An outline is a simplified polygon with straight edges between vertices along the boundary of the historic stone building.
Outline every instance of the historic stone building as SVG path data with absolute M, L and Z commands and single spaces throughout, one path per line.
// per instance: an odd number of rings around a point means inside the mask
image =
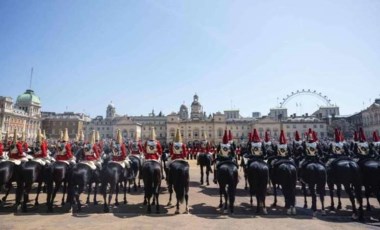
M 99 130 L 101 138 L 114 138 L 117 129 L 120 129 L 124 138 L 132 140 L 146 140 L 149 136 L 151 128 L 155 128 L 157 139 L 164 144 L 173 141 L 175 135 L 176 129 L 179 129 L 184 142 L 188 144 L 193 144 L 206 139 L 215 145 L 222 141 L 224 130 L 231 130 L 234 141 L 239 144 L 248 142 L 248 134 L 255 128 L 256 128 L 261 138 L 263 138 L 267 130 L 273 140 L 278 140 L 282 128 L 284 130 L 289 139 L 293 139 L 295 130 L 297 130 L 303 135 L 310 127 L 317 132 L 320 138 L 327 137 L 327 126 L 326 122 L 313 116 L 292 117 L 287 117 L 286 110 L 275 111 L 272 109 L 269 116 L 244 118 L 240 115 L 239 110 L 226 110 L 222 113 L 218 112 L 207 115 L 199 99 L 199 96 L 195 94 L 189 110 L 185 104 L 180 105 L 178 112 L 173 112 L 165 116 L 161 111 L 158 115 L 153 111 L 146 116 L 131 116 L 125 115 L 121 116 L 116 114 L 116 110 L 113 104 L 108 105 L 106 112 L 106 117 L 98 116 L 86 124 L 85 133 L 88 134 L 93 130 Z
M 17 134 L 21 136 L 23 131 L 25 133 L 25 137 L 27 142 L 31 143 L 35 140 L 38 128 L 40 128 L 41 124 L 41 102 L 39 97 L 35 94 L 33 90 L 29 89 L 22 94 L 18 96 L 14 105 L 13 104 L 13 99 L 9 97 L 0 96 L 0 130 L 3 135 L 8 131 L 10 136 L 13 135 L 13 130 L 16 129 L 17 130 Z
M 380 127 L 380 99 L 376 99 L 374 103 L 366 109 L 361 112 L 362 115 L 363 129 L 367 137 L 368 138 L 372 140 L 372 135 L 373 131 L 377 131 L 379 135 Z
M 62 113 L 48 112 L 42 112 L 42 120 L 41 129 L 45 131 L 48 138 L 55 139 L 59 139 L 62 130 L 62 133 L 66 127 L 68 130 L 68 134 L 70 139 L 75 139 L 80 130 L 84 130 L 85 125 L 92 120 L 86 115 L 81 113 L 67 112 Z

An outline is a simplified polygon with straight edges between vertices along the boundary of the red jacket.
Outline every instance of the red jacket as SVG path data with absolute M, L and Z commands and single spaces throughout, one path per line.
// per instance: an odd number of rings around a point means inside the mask
M 156 140 L 156 145 L 157 149 L 156 153 L 150 154 L 152 153 L 147 153 L 146 148 L 147 150 L 147 143 L 145 143 L 144 153 L 145 157 L 145 159 L 150 160 L 158 160 L 160 157 L 162 153 L 162 148 L 159 142 L 157 141 Z
M 48 150 L 46 142 L 42 142 L 40 146 L 40 153 L 35 154 L 34 157 L 37 158 L 46 158 L 47 156 L 47 150 Z
M 92 147 L 92 152 L 91 150 L 87 152 L 84 153 L 84 159 L 87 161 L 94 161 L 98 159 L 98 148 L 95 143 Z
M 113 155 L 112 160 L 115 161 L 124 161 L 126 159 L 127 155 L 126 145 L 123 143 L 122 145 L 121 143 L 120 150 L 120 155 Z
M 65 146 L 65 151 L 66 151 L 64 155 L 57 154 L 56 156 L 56 160 L 61 161 L 69 160 L 74 157 L 73 156 L 71 149 L 71 144 L 67 143 Z
M 182 144 L 182 153 L 180 154 L 176 154 L 173 149 L 175 147 L 171 146 L 170 156 L 172 160 L 179 159 L 185 159 L 187 156 L 187 149 L 185 144 Z
M 3 145 L 0 141 L 0 157 L 4 156 L 3 155 Z
M 27 142 L 24 142 L 23 145 L 23 150 L 24 152 L 28 152 L 28 146 Z

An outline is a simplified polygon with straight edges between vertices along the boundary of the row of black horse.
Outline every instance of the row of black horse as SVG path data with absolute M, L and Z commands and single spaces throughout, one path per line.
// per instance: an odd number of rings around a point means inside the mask
M 61 204 L 63 206 L 67 202 L 79 212 L 81 211 L 80 194 L 87 192 L 87 197 L 86 202 L 90 203 L 90 195 L 94 187 L 93 204 L 98 204 L 97 197 L 98 187 L 104 199 L 104 211 L 108 213 L 110 204 L 115 193 L 115 206 L 119 205 L 118 197 L 119 191 L 123 187 L 124 197 L 123 203 L 127 203 L 126 194 L 131 188 L 131 183 L 137 191 L 136 179 L 140 188 L 140 179 L 143 179 L 144 185 L 144 204 L 147 204 L 147 211 L 151 213 L 151 205 L 156 203 L 156 212 L 159 212 L 159 194 L 161 186 L 162 177 L 163 179 L 161 162 L 153 160 L 147 160 L 143 163 L 139 156 L 130 155 L 130 169 L 126 169 L 124 165 L 110 160 L 111 156 L 110 152 L 106 152 L 102 154 L 103 161 L 102 168 L 98 167 L 94 170 L 88 164 L 80 163 L 84 153 L 82 147 L 76 151 L 77 163 L 73 164 L 62 161 L 56 161 L 49 164 L 43 165 L 36 161 L 30 160 L 17 165 L 11 161 L 4 161 L 0 162 L 0 188 L 6 187 L 6 193 L 1 202 L 5 202 L 14 182 L 18 185 L 15 190 L 16 195 L 15 208 L 27 213 L 27 205 L 32 187 L 34 183 L 38 183 L 35 201 L 35 206 L 39 205 L 39 195 L 44 188 L 48 196 L 46 201 L 48 212 L 53 212 L 54 202 L 57 193 L 63 186 L 63 193 Z M 170 196 L 170 202 L 173 191 L 176 191 L 177 203 L 177 212 L 181 201 L 186 200 L 186 210 L 188 210 L 189 166 L 186 161 L 173 161 L 167 169 L 167 179 Z M 33 155 L 33 151 L 27 154 Z
M 251 153 L 252 147 L 249 145 L 243 149 L 243 157 L 240 165 L 244 168 L 245 188 L 249 189 L 251 206 L 253 201 L 252 197 L 256 195 L 257 207 L 257 214 L 262 209 L 264 213 L 267 213 L 265 200 L 269 183 L 272 182 L 274 195 L 274 201 L 273 206 L 277 206 L 277 192 L 278 184 L 281 188 L 285 199 L 285 206 L 288 214 L 296 214 L 295 204 L 296 186 L 298 180 L 301 184 L 304 197 L 304 208 L 308 207 L 306 198 L 308 193 L 307 188 L 308 188 L 312 198 L 311 208 L 315 214 L 317 210 L 316 200 L 319 193 L 321 203 L 321 213 L 325 215 L 324 197 L 326 192 L 326 183 L 329 189 L 331 200 L 331 204 L 330 209 L 335 210 L 335 205 L 333 195 L 335 185 L 338 198 L 338 209 L 342 209 L 341 198 L 341 191 L 343 186 L 352 204 L 353 215 L 353 219 L 363 220 L 362 189 L 363 185 L 365 189 L 365 195 L 367 199 L 367 210 L 370 210 L 369 197 L 373 192 L 380 203 L 380 178 L 376 175 L 380 175 L 380 159 L 378 151 L 375 147 L 370 145 L 369 149 L 365 150 L 369 154 L 363 155 L 359 154 L 357 150 L 360 147 L 356 144 L 345 144 L 339 154 L 334 152 L 333 148 L 331 143 L 319 143 L 314 150 L 316 155 L 307 155 L 307 148 L 305 143 L 294 143 L 287 146 L 285 150 L 280 149 L 274 145 L 262 145 L 261 151 L 263 155 L 255 155 Z M 230 212 L 233 212 L 234 191 L 237 182 L 235 172 L 237 167 L 232 163 L 225 163 L 229 168 L 229 174 L 222 176 L 226 181 L 231 180 L 228 193 L 230 205 Z M 213 162 L 213 157 L 209 154 L 200 154 L 198 160 L 201 171 L 201 176 L 200 181 L 202 185 L 204 181 L 204 166 L 206 169 L 206 183 L 209 184 L 208 175 L 212 172 L 211 165 Z M 221 193 L 223 192 L 223 183 L 219 185 Z M 356 206 L 355 197 L 359 205 L 358 209 Z M 285 155 L 281 155 L 281 150 L 285 153 Z

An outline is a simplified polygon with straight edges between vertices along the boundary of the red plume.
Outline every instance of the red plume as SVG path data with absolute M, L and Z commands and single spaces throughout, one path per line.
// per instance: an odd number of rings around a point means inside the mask
M 228 143 L 228 139 L 227 130 L 225 130 L 223 138 L 223 144 L 227 144 Z
M 342 131 L 338 132 L 340 133 L 340 141 L 343 142 L 344 140 L 344 136 Z
M 380 140 L 380 139 L 376 131 L 374 131 L 373 134 L 373 142 L 379 142 Z
M 266 131 L 265 134 L 265 142 L 269 142 L 270 140 L 268 131 Z
M 362 128 L 360 128 L 359 131 L 359 141 L 362 142 L 366 142 L 366 138 L 364 132 Z
M 230 129 L 228 135 L 228 141 L 232 141 L 233 139 L 232 133 Z
M 313 131 L 312 133 L 314 141 L 317 141 L 318 140 L 317 133 L 318 132 Z
M 281 130 L 279 141 L 279 143 L 280 145 L 287 144 L 287 141 L 285 137 L 284 132 L 285 131 Z
M 341 141 L 341 137 L 340 133 L 336 127 L 335 132 L 335 142 L 338 143 Z
M 300 141 L 300 137 L 298 131 L 296 131 L 295 134 L 295 139 L 296 141 Z
M 252 137 L 252 142 L 259 143 L 257 142 L 261 142 L 260 137 L 259 137 L 256 129 L 254 129 Z
M 354 141 L 357 142 L 359 140 L 357 131 L 354 131 Z

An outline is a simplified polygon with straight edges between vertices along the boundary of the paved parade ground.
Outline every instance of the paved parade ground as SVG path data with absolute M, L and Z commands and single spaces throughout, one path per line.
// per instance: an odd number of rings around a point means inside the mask
M 189 202 L 190 214 L 174 214 L 175 206 L 165 206 L 168 202 L 168 192 L 163 181 L 163 187 L 160 196 L 161 214 L 146 214 L 146 207 L 142 205 L 143 199 L 143 192 L 142 188 L 127 194 L 128 205 L 121 202 L 118 207 L 111 207 L 110 213 L 103 213 L 103 199 L 98 194 L 99 205 L 95 206 L 92 203 L 84 206 L 81 213 L 74 213 L 68 212 L 68 206 L 60 207 L 61 194 L 57 194 L 54 213 L 46 213 L 45 194 L 40 195 L 40 204 L 38 208 L 32 206 L 32 201 L 28 207 L 28 213 L 15 213 L 11 206 L 14 202 L 14 194 L 10 195 L 7 201 L 0 209 L 0 229 L 107 229 L 203 229 L 207 228 L 214 229 L 314 229 L 348 229 L 379 228 L 380 224 L 377 220 L 380 216 L 379 205 L 375 198 L 370 199 L 373 208 L 371 212 L 365 212 L 365 223 L 351 221 L 351 211 L 348 199 L 343 192 L 343 210 L 335 212 L 329 212 L 323 217 L 319 211 L 313 218 L 312 211 L 303 208 L 303 198 L 299 189 L 297 192 L 297 216 L 288 216 L 282 208 L 284 204 L 283 195 L 278 195 L 278 208 L 268 207 L 268 215 L 255 215 L 255 208 L 256 202 L 254 198 L 254 209 L 249 205 L 249 193 L 244 190 L 244 181 L 242 171 L 239 171 L 240 178 L 235 205 L 235 211 L 233 215 L 221 213 L 218 207 L 219 201 L 218 186 L 212 183 L 212 175 L 210 175 L 210 186 L 199 186 L 199 169 L 194 160 L 190 160 L 190 187 Z M 273 201 L 273 195 L 268 195 L 266 202 L 269 207 Z M 326 195 L 325 207 L 330 208 L 330 198 Z M 181 213 L 184 213 L 184 203 L 181 207 Z M 85 197 L 82 193 L 81 200 L 85 202 Z M 122 201 L 122 195 L 119 195 L 119 202 Z M 312 199 L 308 198 L 309 207 Z M 320 208 L 319 199 L 316 207 Z M 34 199 L 34 192 L 30 198 Z M 175 204 L 175 196 L 174 198 L 172 203 Z

